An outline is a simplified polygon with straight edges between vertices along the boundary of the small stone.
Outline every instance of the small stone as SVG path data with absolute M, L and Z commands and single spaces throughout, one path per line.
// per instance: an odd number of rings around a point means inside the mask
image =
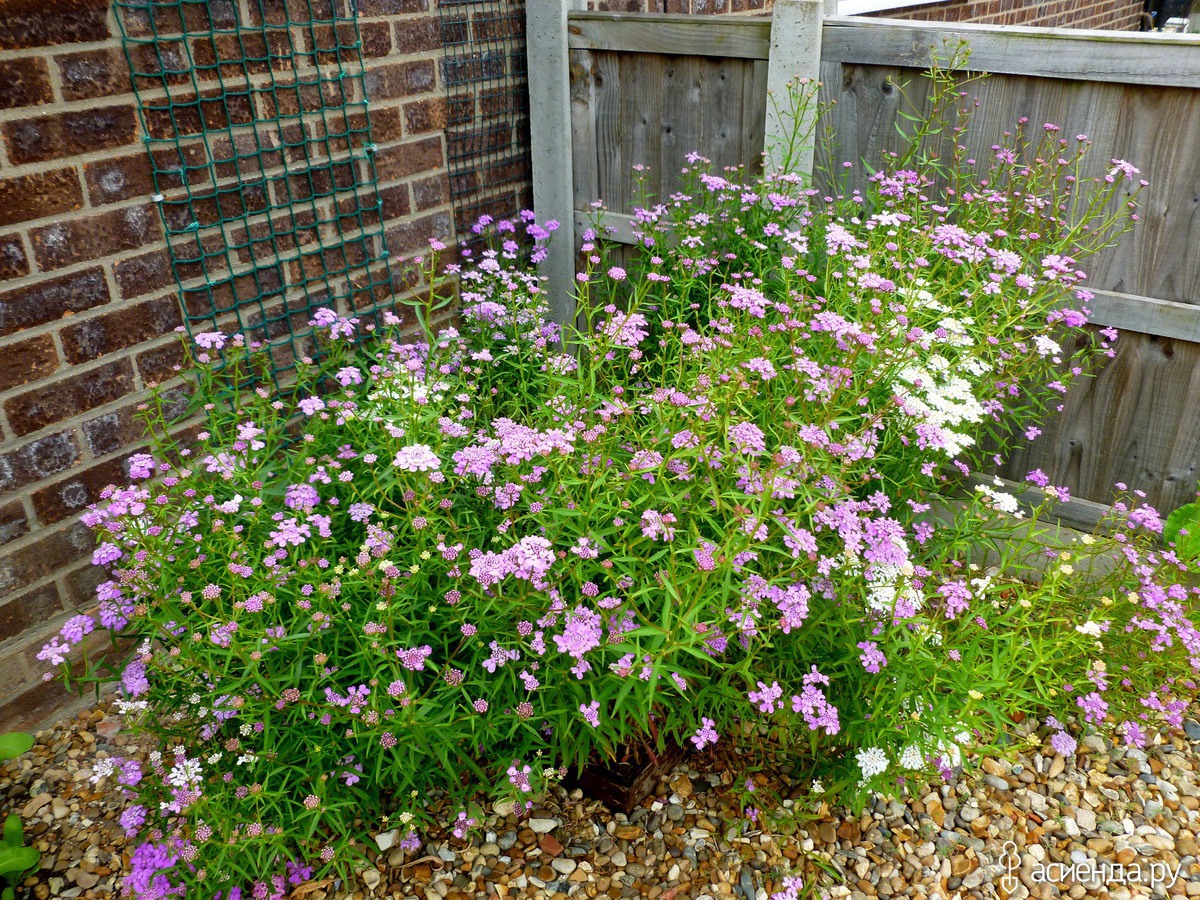
M 546 834 L 554 830 L 560 824 L 557 819 L 549 818 L 531 818 L 527 823 L 529 828 L 536 834 Z
M 480 846 L 479 851 L 480 856 L 489 857 L 497 857 L 500 853 L 500 847 L 494 842 L 487 842 Z
M 577 864 L 574 860 L 567 858 L 557 858 L 551 861 L 551 867 L 559 874 L 565 876 L 571 875 L 577 869 Z
M 823 822 L 818 825 L 818 836 L 821 841 L 826 844 L 830 844 L 836 842 L 837 838 L 837 833 L 834 824 L 830 822 Z
M 539 846 L 544 853 L 552 857 L 556 857 L 563 853 L 564 847 L 552 834 L 544 834 L 539 841 Z
M 375 891 L 381 883 L 382 879 L 380 874 L 376 869 L 368 868 L 359 873 L 364 884 L 369 891 Z
M 1074 812 L 1075 821 L 1083 832 L 1092 832 L 1096 829 L 1097 821 L 1094 812 L 1084 807 L 1080 807 Z
M 1200 741 L 1200 724 L 1191 719 L 1184 720 L 1184 731 L 1188 738 L 1193 741 Z
M 615 838 L 626 840 L 638 840 L 643 836 L 644 832 L 640 827 L 633 825 L 617 825 L 614 834 Z
M 51 793 L 45 792 L 33 797 L 25 806 L 22 810 L 22 816 L 26 818 L 34 816 L 54 799 Z
M 969 823 L 980 817 L 983 813 L 977 807 L 971 806 L 964 806 L 957 814 L 958 818 L 965 823 Z
M 515 801 L 508 799 L 496 800 L 493 806 L 493 810 L 494 814 L 502 818 L 506 818 L 515 811 Z
M 627 858 L 625 853 L 619 850 L 612 852 L 610 860 L 614 867 L 620 869 L 625 867 L 627 863 Z
M 506 851 L 510 849 L 516 844 L 518 837 L 518 833 L 514 830 L 510 830 L 498 838 L 497 842 L 498 846 L 501 851 Z
M 1051 760 L 1047 774 L 1048 778 L 1052 779 L 1062 774 L 1065 769 L 1065 758 L 1060 755 L 1056 755 Z
M 51 803 L 51 809 L 53 817 L 57 820 L 64 818 L 68 815 L 69 809 L 64 801 L 60 798 L 55 797 Z
M 383 852 L 388 851 L 395 843 L 398 837 L 398 829 L 392 829 L 392 830 L 375 835 L 374 839 L 380 851 Z

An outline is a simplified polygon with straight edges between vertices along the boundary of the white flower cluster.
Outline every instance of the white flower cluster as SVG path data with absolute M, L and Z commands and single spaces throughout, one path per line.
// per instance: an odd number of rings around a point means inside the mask
M 932 429 L 932 433 L 924 436 L 927 441 L 952 459 L 975 442 L 973 437 L 961 430 L 965 426 L 977 424 L 985 417 L 983 408 L 972 392 L 970 383 L 964 378 L 951 373 L 951 364 L 945 357 L 934 353 L 923 366 L 913 364 L 906 367 L 897 375 L 898 387 L 896 393 L 905 414 L 920 421 Z M 956 366 L 969 374 L 978 376 L 987 371 L 986 364 L 969 358 L 958 362 Z

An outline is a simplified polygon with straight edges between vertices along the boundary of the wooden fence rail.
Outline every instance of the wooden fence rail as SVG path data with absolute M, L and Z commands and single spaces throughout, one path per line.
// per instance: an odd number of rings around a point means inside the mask
M 1037 467 L 1087 501 L 1108 503 L 1117 481 L 1144 490 L 1161 510 L 1192 499 L 1200 473 L 1200 36 L 906 22 L 882 19 L 820 17 L 820 0 L 777 0 L 772 18 L 591 13 L 568 8 L 574 0 L 529 0 L 529 8 L 555 9 L 563 28 L 552 40 L 554 57 L 540 56 L 530 27 L 530 70 L 536 98 L 542 74 L 569 72 L 569 100 L 533 109 L 534 147 L 544 140 L 547 153 L 535 155 L 535 201 L 539 215 L 556 217 L 574 234 L 584 226 L 592 200 L 603 199 L 617 241 L 633 242 L 631 215 L 639 195 L 632 168 L 641 164 L 643 188 L 653 195 L 669 196 L 688 152 L 698 151 L 718 165 L 762 166 L 762 150 L 785 126 L 769 111 L 768 94 L 796 76 L 821 79 L 821 100 L 836 101 L 823 122 L 834 138 L 817 149 L 817 179 L 843 161 L 875 160 L 898 144 L 896 125 L 903 113 L 921 110 L 929 87 L 921 73 L 963 40 L 971 47 L 969 70 L 991 74 L 968 88 L 981 103 L 966 144 L 975 158 L 989 159 L 992 145 L 1024 115 L 1032 123 L 1054 122 L 1068 137 L 1085 132 L 1093 142 L 1091 157 L 1098 174 L 1115 158 L 1129 159 L 1143 170 L 1151 185 L 1142 196 L 1141 224 L 1118 245 L 1091 260 L 1089 287 L 1096 293 L 1092 320 L 1121 330 L 1117 354 L 1095 378 L 1078 383 L 1043 437 L 1008 460 L 999 473 L 1017 479 Z M 560 240 L 558 258 L 548 270 L 552 289 L 572 283 L 574 241 Z M 539 182 L 559 185 L 553 205 L 537 204 Z M 563 293 L 558 309 L 564 319 L 572 313 Z

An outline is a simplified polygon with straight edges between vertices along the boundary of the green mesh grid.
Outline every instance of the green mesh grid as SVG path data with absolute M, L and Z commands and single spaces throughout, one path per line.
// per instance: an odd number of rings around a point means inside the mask
M 442 72 L 450 111 L 446 128 L 447 163 L 456 230 L 462 243 L 471 245 L 478 240 L 470 229 L 483 214 L 502 219 L 533 205 L 529 126 L 529 100 L 525 32 L 525 0 L 442 0 L 437 4 L 443 47 Z
M 237 330 L 272 347 L 271 379 L 278 385 L 300 356 L 314 352 L 308 322 L 315 307 L 328 306 L 371 322 L 392 305 L 393 283 L 384 237 L 382 200 L 377 188 L 360 37 L 352 0 L 114 0 L 152 168 L 155 192 L 188 331 Z

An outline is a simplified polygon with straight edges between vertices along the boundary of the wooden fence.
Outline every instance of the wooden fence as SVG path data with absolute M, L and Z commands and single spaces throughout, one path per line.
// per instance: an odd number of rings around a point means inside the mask
M 1000 474 L 1019 480 L 1036 467 L 1081 499 L 1064 516 L 1088 522 L 1111 497 L 1117 481 L 1145 491 L 1155 506 L 1167 511 L 1193 497 L 1200 474 L 1200 38 L 1193 36 L 904 22 L 895 20 L 822 17 L 820 0 L 776 0 L 773 18 L 719 17 L 594 13 L 572 9 L 572 0 L 530 0 L 529 52 L 533 105 L 535 208 L 577 233 L 593 200 L 604 199 L 619 239 L 632 240 L 628 223 L 635 199 L 633 165 L 649 166 L 645 185 L 660 196 L 669 194 L 687 153 L 696 150 L 720 165 L 760 166 L 765 137 L 780 127 L 768 111 L 767 94 L 795 76 L 821 78 L 821 99 L 837 101 L 823 123 L 832 127 L 833 145 L 818 153 L 817 170 L 843 160 L 874 159 L 896 144 L 899 115 L 922 107 L 932 55 L 965 40 L 971 45 L 970 69 L 993 74 L 969 86 L 981 105 L 967 143 L 975 157 L 986 159 L 1000 135 L 1024 115 L 1033 123 L 1054 122 L 1068 135 L 1089 134 L 1094 165 L 1106 167 L 1112 157 L 1128 159 L 1141 167 L 1152 184 L 1143 195 L 1142 222 L 1119 246 L 1091 261 L 1089 287 L 1096 292 L 1092 321 L 1121 329 L 1117 353 L 1095 378 L 1080 381 L 1042 437 L 1001 466 Z M 552 285 L 570 284 L 575 244 L 562 239 L 547 269 Z M 570 315 L 563 297 L 557 311 Z

